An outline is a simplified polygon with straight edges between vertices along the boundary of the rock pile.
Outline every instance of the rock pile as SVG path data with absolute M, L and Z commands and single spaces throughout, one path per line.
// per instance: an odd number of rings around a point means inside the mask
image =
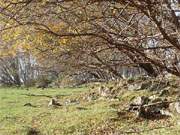
M 142 96 L 143 97 L 138 97 L 133 100 L 132 103 L 129 104 L 128 111 L 136 113 L 138 117 L 146 118 L 150 119 L 151 118 L 156 118 L 164 116 L 171 116 L 172 114 L 168 111 L 169 105 L 171 102 L 169 101 L 165 98 L 161 98 L 154 96 L 150 97 Z
M 120 94 L 117 92 L 119 92 L 117 88 L 115 87 L 103 85 L 102 85 L 98 87 L 96 87 L 92 89 L 87 93 L 83 96 L 83 100 L 91 101 L 103 99 L 116 99 L 118 94 Z
M 169 82 L 156 80 L 155 81 L 153 80 L 154 81 L 150 80 L 146 80 L 144 81 L 136 82 L 128 84 L 128 85 L 127 89 L 130 90 L 134 90 L 134 91 L 138 90 L 142 90 L 147 89 L 151 91 L 161 90 L 165 88 L 169 85 Z

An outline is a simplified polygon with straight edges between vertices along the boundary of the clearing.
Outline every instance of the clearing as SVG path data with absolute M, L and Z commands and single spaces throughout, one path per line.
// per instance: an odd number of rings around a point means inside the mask
M 126 114 L 117 111 L 123 109 L 123 106 L 127 104 L 132 97 L 142 95 L 149 94 L 153 94 L 144 90 L 133 92 L 135 91 L 130 91 L 122 94 L 118 101 L 105 99 L 88 101 L 82 100 L 75 101 L 74 99 L 79 99 L 77 98 L 82 97 L 89 92 L 87 87 L 82 87 L 80 88 L 51 89 L 40 90 L 42 89 L 30 88 L 29 90 L 22 88 L 0 88 L 0 135 L 26 135 L 30 130 L 34 130 L 38 132 L 43 135 L 87 135 L 91 134 L 93 135 L 98 134 L 96 135 L 123 134 L 139 134 L 170 135 L 168 134 L 176 135 L 180 135 L 180 125 L 178 125 L 180 118 L 179 116 L 175 116 L 171 118 L 156 120 L 137 119 L 132 113 Z M 48 107 L 48 104 L 52 97 L 56 97 L 61 104 L 64 105 L 57 107 Z M 32 106 L 23 106 L 29 102 Z M 68 101 L 71 99 L 73 101 Z

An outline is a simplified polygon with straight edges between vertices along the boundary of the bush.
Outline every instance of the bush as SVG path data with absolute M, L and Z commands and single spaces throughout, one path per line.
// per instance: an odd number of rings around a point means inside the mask
M 42 76 L 38 78 L 36 82 L 36 87 L 39 88 L 47 88 L 48 86 L 52 81 L 48 76 Z

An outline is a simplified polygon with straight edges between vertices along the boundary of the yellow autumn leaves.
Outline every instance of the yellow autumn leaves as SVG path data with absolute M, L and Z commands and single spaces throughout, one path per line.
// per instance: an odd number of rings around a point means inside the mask
M 3 43 L 5 46 L 1 48 L 0 49 L 0 57 L 9 56 L 17 56 L 15 55 L 19 52 L 24 52 L 28 53 L 29 52 L 36 57 L 41 57 L 37 55 L 41 55 L 44 54 L 40 52 L 45 52 L 50 53 L 52 54 L 50 55 L 55 55 L 61 52 L 71 41 L 71 39 L 66 37 L 67 38 L 62 38 L 54 37 L 53 35 L 45 33 L 40 31 L 32 32 L 30 27 L 25 26 L 21 26 L 23 27 L 18 27 L 10 29 L 1 33 L 1 39 Z M 65 26 L 63 25 L 65 24 L 60 23 L 52 24 L 52 23 L 47 26 L 51 29 L 51 30 L 58 33 L 58 32 L 62 31 Z

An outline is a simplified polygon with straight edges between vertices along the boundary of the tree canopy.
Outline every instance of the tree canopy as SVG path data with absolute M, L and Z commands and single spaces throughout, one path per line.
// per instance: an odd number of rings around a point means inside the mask
M 69 73 L 83 71 L 88 72 L 97 77 L 97 72 L 103 72 L 103 74 L 111 75 L 115 78 L 123 78 L 122 68 L 133 68 L 142 69 L 147 75 L 155 77 L 163 72 L 167 72 L 180 77 L 180 49 L 179 32 L 180 28 L 179 15 L 179 1 L 173 0 L 99 0 L 12 0 L 2 0 L 0 3 L 0 23 L 1 45 L 2 57 L 9 55 L 15 56 L 18 51 L 29 53 L 36 59 L 41 66 L 52 68 L 56 67 L 60 71 Z

